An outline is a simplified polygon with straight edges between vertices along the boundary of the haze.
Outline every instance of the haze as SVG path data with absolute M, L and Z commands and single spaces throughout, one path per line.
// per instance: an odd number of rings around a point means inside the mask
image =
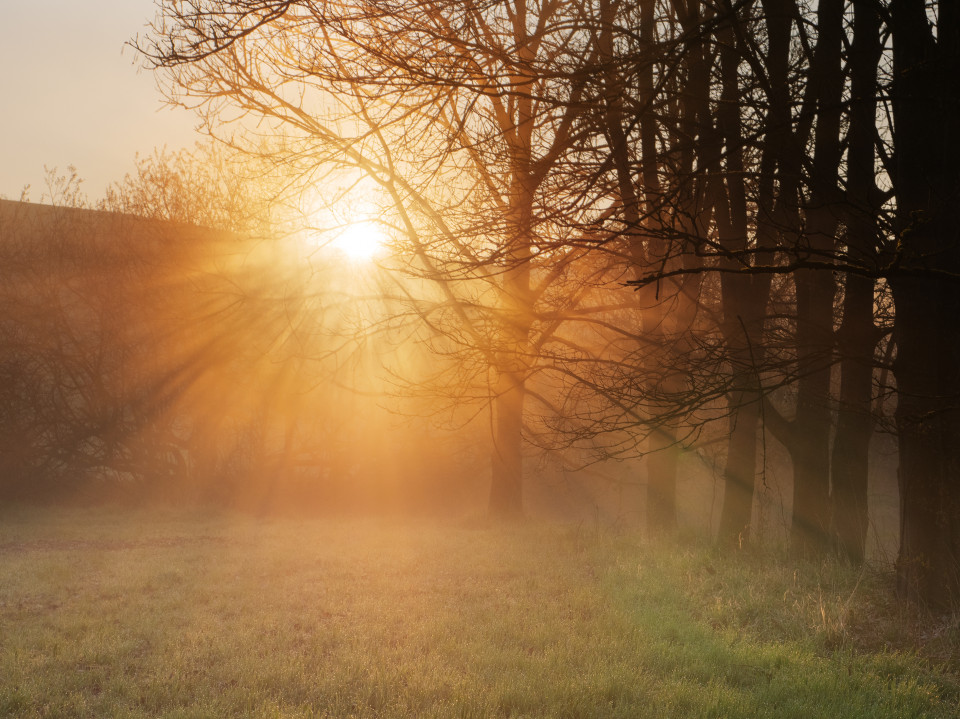
M 154 12 L 153 0 L 32 0 L 28 3 L 3 2 L 0 25 L 0 62 L 5 69 L 0 78 L 0 196 L 18 200 L 25 185 L 30 184 L 29 200 L 40 201 L 44 188 L 44 166 L 64 168 L 72 163 L 85 181 L 82 189 L 94 200 L 101 195 L 105 187 L 132 169 L 136 152 L 149 153 L 155 146 L 186 147 L 194 143 L 194 118 L 185 111 L 165 108 L 151 73 L 137 71 L 134 52 L 123 44 L 141 31 Z

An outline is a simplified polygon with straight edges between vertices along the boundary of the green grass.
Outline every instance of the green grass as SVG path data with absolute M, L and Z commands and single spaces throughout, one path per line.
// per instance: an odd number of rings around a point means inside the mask
M 551 526 L 519 526 L 480 530 L 433 524 L 141 514 L 104 511 L 20 511 L 0 514 L 0 715 L 23 717 L 362 717 L 948 717 L 960 712 L 960 632 L 956 621 L 921 617 L 892 602 L 882 573 L 858 573 L 835 563 L 793 564 L 776 555 L 719 554 L 706 546 L 647 545 L 634 536 Z

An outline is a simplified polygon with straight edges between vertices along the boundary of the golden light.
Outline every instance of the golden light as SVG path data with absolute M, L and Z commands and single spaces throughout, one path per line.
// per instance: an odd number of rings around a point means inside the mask
M 381 230 L 372 221 L 360 221 L 352 224 L 339 234 L 331 243 L 332 248 L 339 251 L 352 261 L 359 262 L 370 261 L 385 249 L 387 239 Z

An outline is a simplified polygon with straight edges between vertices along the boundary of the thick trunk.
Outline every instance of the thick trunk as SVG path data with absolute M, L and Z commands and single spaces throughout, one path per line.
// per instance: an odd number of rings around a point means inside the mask
M 647 457 L 647 531 L 652 535 L 666 535 L 676 530 L 677 526 L 676 501 L 676 487 L 679 453 L 674 432 L 667 427 L 654 432 L 648 440 L 650 453 Z
M 500 276 L 499 330 L 494 368 L 498 375 L 493 413 L 495 425 L 489 510 L 491 515 L 502 518 L 518 517 L 522 514 L 523 438 L 523 419 L 526 382 L 530 368 L 530 335 L 536 312 L 536 300 L 531 288 L 531 267 L 534 239 L 534 204 L 537 182 L 534 178 L 534 156 L 532 140 L 534 129 L 534 81 L 529 72 L 535 57 L 526 17 L 526 5 L 520 3 L 513 27 L 520 69 L 510 79 L 517 95 L 510 117 L 516 122 L 515 126 L 501 120 L 500 130 L 508 140 L 510 163 L 510 184 L 506 217 L 505 269 Z
M 793 511 L 791 527 L 791 542 L 793 551 L 801 555 L 821 553 L 829 547 L 830 513 L 829 489 L 830 469 L 830 446 L 829 441 L 830 413 L 821 411 L 819 407 L 809 407 L 798 411 L 797 431 L 803 433 L 794 438 L 795 453 L 792 458 L 794 472 Z
M 676 505 L 676 475 L 679 455 L 675 448 L 676 438 L 674 428 L 662 424 L 649 436 L 647 462 L 647 500 L 646 504 L 647 532 L 653 535 L 667 535 L 677 528 Z M 656 138 L 656 125 L 653 116 L 642 118 L 640 127 L 641 177 L 645 216 L 642 221 L 648 232 L 644 271 L 656 264 L 665 253 L 663 239 L 657 236 L 663 233 L 662 191 L 658 167 L 659 162 Z M 659 288 L 649 287 L 641 290 L 641 301 L 648 309 L 642 319 L 644 333 L 649 337 L 664 342 L 664 319 L 658 296 Z M 651 0 L 642 0 L 640 15 L 640 33 L 643 46 L 651 49 L 654 45 L 655 3 Z M 644 65 L 638 79 L 641 103 L 652 104 L 655 93 L 652 61 Z M 664 367 L 655 353 L 648 360 L 655 374 L 671 372 L 674 368 Z
M 504 274 L 501 298 L 505 309 L 499 338 L 500 346 L 499 361 L 495 368 L 498 374 L 492 411 L 494 424 L 491 468 L 492 472 L 489 508 L 491 515 L 503 518 L 520 516 L 522 512 L 523 438 L 523 416 L 528 366 L 528 344 L 533 312 L 533 302 L 530 292 L 530 268 L 522 254 L 530 251 L 528 244 L 521 246 L 514 258 L 518 265 Z
M 503 372 L 499 379 L 495 404 L 495 422 L 494 445 L 492 455 L 492 479 L 489 504 L 490 515 L 500 518 L 516 518 L 522 514 L 522 422 L 525 387 L 524 374 L 516 372 Z
M 796 273 L 797 315 L 798 386 L 796 419 L 793 423 L 793 437 L 789 447 L 794 470 L 793 511 L 791 537 L 794 550 L 802 554 L 822 551 L 828 547 L 830 520 L 829 484 L 830 480 L 830 448 L 829 439 L 831 426 L 830 391 L 830 371 L 834 285 L 831 274 L 820 271 L 801 270 Z
M 855 564 L 864 561 L 868 523 L 868 491 L 869 447 L 874 424 L 871 408 L 874 347 L 876 343 L 876 332 L 873 321 L 874 283 L 871 279 L 850 274 L 846 279 L 842 325 L 837 333 L 840 356 L 840 394 L 832 457 L 832 482 L 833 524 L 836 544 L 841 553 Z
M 832 495 L 835 539 L 840 552 L 855 564 L 865 560 L 868 521 L 868 492 L 869 448 L 874 422 L 871 411 L 873 364 L 877 335 L 874 323 L 874 280 L 850 273 L 846 275 L 842 324 L 837 333 L 837 346 L 840 358 L 840 394 L 832 459 Z M 868 268 L 876 265 L 878 241 L 874 138 L 877 97 L 877 68 L 881 54 L 880 19 L 877 6 L 871 3 L 854 3 L 854 36 L 850 52 L 851 98 L 848 135 L 847 208 L 847 240 L 849 261 Z
M 530 268 L 523 254 L 529 254 L 529 243 L 522 243 L 514 258 L 517 265 L 503 275 L 501 294 L 504 310 L 500 336 L 499 364 L 495 367 L 498 375 L 493 406 L 494 434 L 493 439 L 491 491 L 489 508 L 491 514 L 500 517 L 516 517 L 522 514 L 522 473 L 523 415 L 528 365 L 528 345 L 533 313 L 533 301 L 530 291 Z
M 760 419 L 759 402 L 750 400 L 751 395 L 740 394 L 730 400 L 739 408 L 731 415 L 731 428 L 724 474 L 725 490 L 719 530 L 719 540 L 724 543 L 741 545 L 749 541 L 756 475 L 757 433 Z
M 720 22 L 715 30 L 718 43 L 721 74 L 721 104 L 715 114 L 711 104 L 711 61 L 703 44 L 694 44 L 687 53 L 689 78 L 683 97 L 684 121 L 680 124 L 685 137 L 698 137 L 695 149 L 696 169 L 690 152 L 683 174 L 697 173 L 684 213 L 691 221 L 686 233 L 703 237 L 716 231 L 720 244 L 730 255 L 721 260 L 729 270 L 737 270 L 752 259 L 737 254 L 750 250 L 750 225 L 744 180 L 743 148 L 746 144 L 742 133 L 738 70 L 744 51 L 733 25 L 740 20 L 733 15 Z M 723 476 L 725 487 L 718 538 L 721 543 L 743 543 L 749 541 L 756 473 L 756 448 L 760 417 L 758 369 L 764 358 L 762 335 L 770 284 L 769 276 L 730 274 L 721 275 L 722 329 L 730 362 L 729 394 L 730 432 Z M 691 33 L 708 9 L 689 4 L 676 3 L 685 30 Z M 755 247 L 765 249 L 767 240 L 758 233 Z M 765 261 L 764 252 L 754 261 Z M 774 154 L 767 149 L 766 159 Z
M 771 222 L 775 209 L 774 177 L 781 169 L 789 138 L 789 109 L 784 91 L 787 73 L 787 45 L 783 39 L 789 35 L 789 16 L 783 12 L 780 2 L 766 3 L 768 32 L 771 38 L 769 55 L 772 91 L 765 123 L 766 135 L 760 159 L 755 214 L 751 221 L 744 177 L 743 148 L 748 144 L 743 132 L 738 68 L 744 53 L 754 52 L 731 24 L 721 24 L 719 30 L 721 42 L 722 101 L 717 119 L 725 150 L 723 184 L 716 183 L 712 201 L 723 247 L 735 255 L 723 260 L 732 271 L 745 261 L 754 265 L 771 263 L 774 259 L 768 250 L 775 244 L 781 223 Z M 770 275 L 748 275 L 724 274 L 721 279 L 723 334 L 731 364 L 731 379 L 728 397 L 731 419 L 731 429 L 724 472 L 725 489 L 718 538 L 721 543 L 743 543 L 748 541 L 757 471 L 757 438 L 760 427 L 760 380 L 758 372 L 765 360 L 763 334 L 771 284 Z M 755 224 L 755 257 L 737 257 L 736 253 L 753 249 L 748 241 L 751 224 Z
M 960 423 L 960 327 L 956 324 L 960 306 L 960 241 L 954 216 L 960 196 L 960 145 L 954 125 L 960 106 L 960 25 L 955 4 L 941 2 L 936 34 L 932 31 L 923 0 L 895 0 L 890 4 L 894 67 L 892 94 L 895 147 L 893 181 L 897 202 L 898 258 L 903 271 L 890 277 L 896 309 L 894 336 L 897 346 L 895 369 L 898 392 L 897 423 L 900 455 L 901 545 L 897 563 L 898 587 L 904 596 L 937 606 L 956 605 L 960 596 L 960 447 L 956 444 Z
M 937 283 L 937 292 L 931 291 L 931 280 L 903 279 L 892 283 L 896 307 L 895 337 L 898 349 L 895 371 L 898 389 L 897 425 L 900 457 L 899 481 L 901 500 L 901 544 L 897 563 L 898 587 L 903 596 L 937 606 L 955 605 L 960 597 L 960 494 L 957 490 L 958 473 L 958 389 L 957 368 L 960 357 L 956 319 L 960 306 L 960 292 L 946 283 Z
M 790 445 L 794 474 L 792 537 L 793 549 L 801 554 L 823 551 L 829 546 L 830 516 L 830 432 L 831 428 L 830 379 L 833 344 L 833 304 L 835 285 L 831 272 L 802 269 L 795 272 L 797 319 L 796 342 L 798 380 L 796 417 L 793 424 L 794 436 Z M 807 224 L 801 250 L 820 260 L 831 257 L 835 249 L 838 220 L 838 168 L 842 154 L 840 127 L 843 80 L 841 49 L 843 0 L 820 0 L 817 11 L 818 39 L 809 70 L 815 90 L 806 94 L 802 110 L 809 115 L 815 101 L 816 117 L 810 200 L 806 210 Z

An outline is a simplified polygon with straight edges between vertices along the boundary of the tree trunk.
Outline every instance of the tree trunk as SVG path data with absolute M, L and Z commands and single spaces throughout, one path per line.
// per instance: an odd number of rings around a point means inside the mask
M 663 536 L 677 530 L 676 495 L 677 468 L 679 457 L 679 450 L 676 444 L 676 437 L 671 430 L 657 430 L 649 437 L 649 447 L 650 453 L 647 457 L 647 532 L 654 536 Z
M 848 273 L 846 281 L 842 324 L 837 334 L 840 357 L 840 391 L 836 430 L 832 454 L 832 482 L 833 524 L 836 543 L 841 553 L 857 565 L 864 561 L 868 523 L 868 488 L 869 448 L 874 422 L 871 412 L 874 347 L 876 343 L 876 330 L 873 323 L 874 280 Z
M 728 401 L 731 428 L 723 477 L 725 486 L 718 537 L 720 543 L 741 545 L 749 541 L 757 470 L 757 439 L 760 426 L 760 380 L 758 373 L 765 357 L 763 334 L 771 284 L 769 275 L 743 275 L 730 273 L 721 276 L 722 330 L 730 361 L 731 373 Z M 745 261 L 735 254 L 747 251 L 750 222 L 746 190 L 743 151 L 745 144 L 741 117 L 738 70 L 745 49 L 734 31 L 732 16 L 718 27 L 722 84 L 722 102 L 718 111 L 717 129 L 724 148 L 721 167 L 720 141 L 716 143 L 715 168 L 718 176 L 712 181 L 710 196 L 721 245 L 732 254 L 722 261 L 733 271 Z M 773 175 L 778 151 L 772 142 L 764 146 L 758 200 L 763 214 L 771 212 L 773 199 Z M 756 245 L 760 251 L 752 262 L 758 264 L 772 261 L 765 250 L 773 239 L 769 226 L 757 222 Z
M 840 358 L 840 393 L 832 459 L 832 483 L 833 523 L 838 550 L 852 562 L 861 563 L 865 558 L 868 512 L 869 445 L 874 424 L 871 412 L 873 366 L 877 333 L 874 324 L 874 295 L 875 281 L 849 272 L 846 276 L 842 324 L 837 333 L 837 346 Z M 877 70 L 881 53 L 879 8 L 872 3 L 854 3 L 854 35 L 850 51 L 851 107 L 849 114 L 846 237 L 849 260 L 868 268 L 877 265 L 878 230 L 876 217 L 879 209 L 875 176 L 875 123 L 877 99 Z
M 794 550 L 802 554 L 824 551 L 829 545 L 830 527 L 830 485 L 831 375 L 835 284 L 832 271 L 801 269 L 794 274 L 797 315 L 796 343 L 798 380 L 797 412 L 793 426 L 794 436 L 790 446 L 794 472 L 792 539 Z M 840 123 L 844 80 L 841 53 L 843 0 L 820 0 L 817 9 L 817 42 L 810 64 L 810 79 L 814 89 L 806 94 L 802 111 L 807 114 L 816 109 L 810 201 L 806 209 L 807 226 L 799 252 L 810 252 L 816 260 L 831 257 L 835 249 L 839 202 L 838 171 L 841 158 Z
M 793 436 L 789 446 L 794 473 L 793 508 L 791 539 L 794 551 L 804 554 L 821 552 L 828 547 L 830 524 L 829 484 L 830 480 L 830 439 L 831 419 L 830 396 L 830 368 L 833 335 L 832 330 L 834 285 L 831 273 L 800 269 L 796 274 L 797 319 L 798 385 L 796 418 L 792 424 Z
M 896 306 L 895 337 L 898 352 L 895 367 L 898 391 L 897 425 L 900 457 L 899 481 L 901 500 L 901 543 L 897 563 L 898 589 L 904 597 L 941 607 L 957 604 L 960 594 L 960 493 L 957 489 L 959 473 L 957 441 L 959 425 L 957 405 L 959 385 L 957 373 L 960 351 L 956 319 L 960 310 L 960 291 L 946 282 L 910 278 L 892 282 Z
M 749 541 L 756 476 L 757 433 L 760 419 L 760 406 L 755 393 L 739 393 L 731 398 L 731 403 L 738 408 L 731 414 L 731 428 L 726 463 L 723 477 L 725 486 L 719 532 L 720 542 L 741 545 Z
M 499 340 L 500 346 L 499 361 L 495 369 L 498 375 L 493 406 L 494 423 L 491 487 L 489 508 L 491 515 L 502 517 L 519 517 L 522 513 L 522 472 L 523 416 L 528 366 L 528 346 L 534 307 L 530 289 L 529 234 L 525 234 L 518 242 L 516 251 L 511 259 L 516 265 L 503 274 L 501 292 L 503 311 Z
M 610 146 L 631 260 L 641 275 L 648 272 L 665 253 L 663 235 L 662 191 L 659 175 L 655 117 L 651 115 L 639 117 L 640 141 L 640 178 L 634 178 L 622 104 L 625 92 L 624 78 L 616 62 L 613 37 L 616 24 L 616 5 L 606 0 L 600 3 L 599 51 L 605 72 L 605 105 L 604 128 Z M 676 529 L 676 478 L 678 457 L 675 430 L 669 424 L 660 424 L 649 436 L 647 450 L 647 492 L 646 509 L 647 531 L 654 535 L 668 534 Z M 642 330 L 648 344 L 655 347 L 664 343 L 663 299 L 658 296 L 659 286 L 640 288 L 637 295 Z M 654 48 L 654 1 L 642 0 L 640 7 L 640 38 L 646 48 Z M 643 64 L 637 80 L 641 106 L 652 105 L 654 94 L 653 61 Z M 663 366 L 655 350 L 644 359 L 647 375 L 654 376 L 671 372 L 674 368 Z
M 527 6 L 521 2 L 515 6 L 518 14 L 513 23 L 513 36 L 519 61 L 510 81 L 516 95 L 511 97 L 512 112 L 500 119 L 499 130 L 507 141 L 510 170 L 506 225 L 505 270 L 501 273 L 498 349 L 494 367 L 498 374 L 494 407 L 495 424 L 489 511 L 492 515 L 503 518 L 518 517 L 522 514 L 523 436 L 523 420 L 526 383 L 530 366 L 530 335 L 536 311 L 536 300 L 531 290 L 531 263 L 534 238 L 533 226 L 535 193 L 533 135 L 535 125 L 534 108 L 534 54 L 526 18 Z
M 897 564 L 898 588 L 904 596 L 938 607 L 957 604 L 960 590 L 960 455 L 957 439 L 960 425 L 960 326 L 957 322 L 960 305 L 960 239 L 954 213 L 960 200 L 960 144 L 955 125 L 960 108 L 960 19 L 955 3 L 940 3 L 936 35 L 931 28 L 923 0 L 894 0 L 890 6 L 894 65 L 892 95 L 895 146 L 893 183 L 897 201 L 898 269 L 889 278 L 896 308 L 894 331 L 897 353 L 894 369 L 898 391 L 897 423 L 900 455 L 901 543 Z
M 525 382 L 523 373 L 507 371 L 501 373 L 497 388 L 497 396 L 495 402 L 495 422 L 494 445 L 492 455 L 492 478 L 489 505 L 489 513 L 496 518 L 516 518 L 522 515 L 522 423 Z

